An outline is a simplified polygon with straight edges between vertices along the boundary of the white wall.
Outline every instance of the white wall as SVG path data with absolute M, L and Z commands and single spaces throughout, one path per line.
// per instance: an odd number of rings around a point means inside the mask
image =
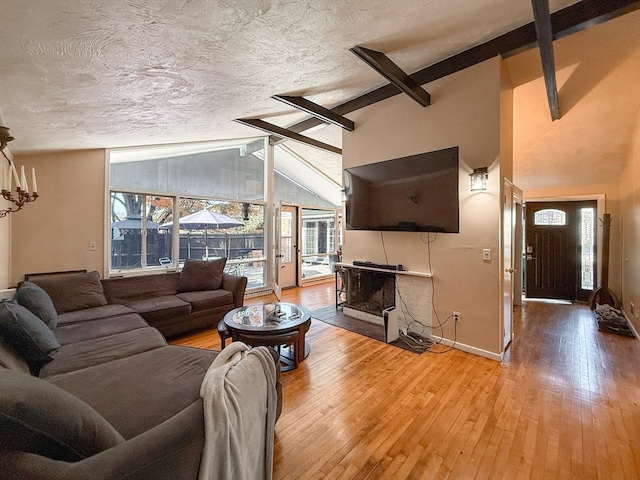
M 432 95 L 432 105 L 423 109 L 406 95 L 399 95 L 350 114 L 356 125 L 355 131 L 343 134 L 343 168 L 456 146 L 460 147 L 460 234 L 441 234 L 427 247 L 427 234 L 404 232 L 384 232 L 346 231 L 343 249 L 344 262 L 365 259 L 378 263 L 402 264 L 406 269 L 425 272 L 432 271 L 434 276 L 435 306 L 442 322 L 455 310 L 462 313 L 457 333 L 457 342 L 497 355 L 501 352 L 500 237 L 501 193 L 502 175 L 500 161 L 501 148 L 510 155 L 510 144 L 501 143 L 501 101 L 511 101 L 500 88 L 504 78 L 501 61 L 496 58 L 423 86 Z M 489 167 L 489 189 L 485 192 L 469 192 L 469 174 L 475 167 Z M 445 337 L 454 340 L 454 329 L 451 321 L 444 327 Z M 489 247 L 494 254 L 491 262 L 482 261 L 482 251 Z

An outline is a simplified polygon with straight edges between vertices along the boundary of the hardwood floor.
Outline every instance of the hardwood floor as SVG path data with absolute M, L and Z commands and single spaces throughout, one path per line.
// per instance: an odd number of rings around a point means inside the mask
M 455 350 L 440 355 L 429 353 L 417 355 L 315 320 L 308 334 L 312 353 L 297 369 L 283 374 L 284 408 L 276 427 L 274 479 L 635 479 L 640 477 L 640 345 L 638 340 L 599 332 L 591 311 L 586 306 L 528 301 L 516 313 L 514 331 L 516 336 L 504 362 L 500 363 Z M 312 310 L 334 302 L 332 284 L 285 291 L 283 300 L 303 304 Z M 220 348 L 214 331 L 185 337 L 175 342 L 208 348 Z M 246 303 L 262 303 L 264 298 L 249 299 Z

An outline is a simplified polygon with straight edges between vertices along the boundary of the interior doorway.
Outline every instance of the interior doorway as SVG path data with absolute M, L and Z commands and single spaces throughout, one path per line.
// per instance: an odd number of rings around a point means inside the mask
M 527 298 L 543 298 L 584 301 L 588 300 L 596 285 L 596 223 L 597 201 L 586 201 L 534 202 L 527 202 L 525 206 L 525 294 Z

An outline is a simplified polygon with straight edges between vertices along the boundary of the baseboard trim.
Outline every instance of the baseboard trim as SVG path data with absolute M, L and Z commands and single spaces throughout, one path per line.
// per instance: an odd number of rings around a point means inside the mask
M 483 357 L 492 360 L 501 362 L 503 359 L 503 353 L 498 353 L 492 352 L 458 342 L 454 342 L 448 339 L 439 337 L 435 335 L 431 335 L 432 340 L 444 345 L 448 346 L 452 346 L 457 349 L 462 351 Z
M 634 333 L 636 340 L 640 341 L 640 337 L 634 325 L 629 316 L 625 310 L 622 310 L 624 316 L 632 332 Z

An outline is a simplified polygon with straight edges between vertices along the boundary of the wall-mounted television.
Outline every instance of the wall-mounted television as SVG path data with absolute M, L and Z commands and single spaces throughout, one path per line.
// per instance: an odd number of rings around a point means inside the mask
M 459 147 L 453 147 L 445 149 L 349 168 L 343 170 L 343 183 L 346 199 L 346 229 L 354 230 L 432 232 L 459 233 Z

